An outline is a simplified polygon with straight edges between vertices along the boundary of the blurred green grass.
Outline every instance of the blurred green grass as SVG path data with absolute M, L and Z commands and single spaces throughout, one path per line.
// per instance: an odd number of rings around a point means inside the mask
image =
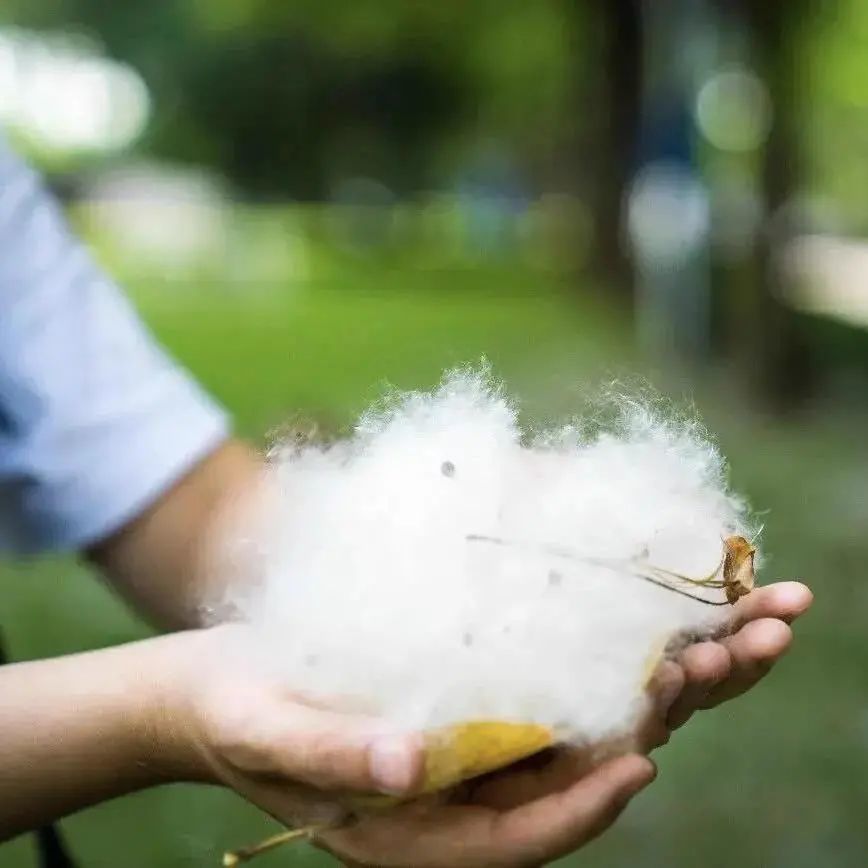
M 659 754 L 661 779 L 631 807 L 617 829 L 563 864 L 610 866 L 862 866 L 868 861 L 868 830 L 863 820 L 868 757 L 868 684 L 864 673 L 867 591 L 863 578 L 868 545 L 868 457 L 863 446 L 867 419 L 834 409 L 785 423 L 746 410 L 731 391 L 707 384 L 698 388 L 697 402 L 733 463 L 736 484 L 762 509 L 768 509 L 763 545 L 770 554 L 764 577 L 809 575 L 818 593 L 816 609 L 799 628 L 797 648 L 756 695 L 697 719 Z M 441 273 L 366 268 L 354 276 L 241 290 L 235 283 L 199 285 L 128 279 L 133 297 L 161 340 L 234 412 L 240 432 L 256 439 L 296 411 L 343 427 L 389 384 L 402 388 L 430 387 L 446 367 L 486 357 L 534 420 L 573 407 L 588 384 L 639 368 L 622 321 L 587 295 L 538 274 L 478 269 Z M 216 865 L 224 848 L 255 840 L 274 826 L 227 792 L 202 787 L 169 787 L 118 800 L 68 819 L 63 826 L 85 868 L 171 868 Z M 102 646 L 144 635 L 147 629 L 71 559 L 57 558 L 0 567 L 2 622 L 14 654 L 22 659 Z M 260 865 L 327 865 L 329 860 L 302 846 L 263 858 Z M 31 843 L 25 839 L 0 847 L 0 866 L 32 868 Z

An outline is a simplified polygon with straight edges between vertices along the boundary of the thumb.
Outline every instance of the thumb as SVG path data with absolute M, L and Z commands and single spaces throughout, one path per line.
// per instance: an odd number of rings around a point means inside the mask
M 266 752 L 271 771 L 321 789 L 383 793 L 400 796 L 412 794 L 422 785 L 425 765 L 424 741 L 421 735 L 389 732 L 382 722 L 375 719 L 339 713 L 293 704 L 284 713 L 276 715 L 258 735 L 259 751 Z

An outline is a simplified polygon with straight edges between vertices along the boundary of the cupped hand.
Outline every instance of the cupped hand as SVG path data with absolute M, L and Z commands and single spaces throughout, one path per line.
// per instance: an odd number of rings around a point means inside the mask
M 354 793 L 380 793 L 411 797 L 419 792 L 424 776 L 424 738 L 418 734 L 395 734 L 375 719 L 315 706 L 291 691 L 246 655 L 244 625 L 227 625 L 176 637 L 183 644 L 173 694 L 167 697 L 164 724 L 176 768 L 174 776 L 227 785 L 286 825 L 321 825 L 315 842 L 350 865 L 426 868 L 519 868 L 543 864 L 583 845 L 611 825 L 631 798 L 654 778 L 656 768 L 648 758 L 633 754 L 593 767 L 588 756 L 562 749 L 460 787 L 448 797 L 423 797 L 383 812 L 354 817 L 347 812 Z
M 350 791 L 411 796 L 420 788 L 424 772 L 424 741 L 421 735 L 389 733 L 378 720 L 316 707 L 291 692 L 275 678 L 259 675 L 233 652 L 245 628 L 229 625 L 199 632 L 185 666 L 180 698 L 166 704 L 174 752 L 187 777 L 226 784 L 287 825 L 312 822 L 335 823 L 346 817 L 340 800 Z M 514 768 L 459 789 L 458 798 L 441 803 L 421 799 L 384 814 L 365 816 L 348 827 L 321 832 L 316 842 L 349 865 L 427 868 L 499 866 L 514 868 L 540 865 L 582 846 L 611 825 L 632 797 L 654 779 L 655 768 L 649 759 L 632 753 L 591 768 L 587 756 L 560 750 L 549 763 Z M 657 712 L 644 740 L 647 749 L 659 744 L 698 709 L 710 708 L 745 692 L 764 677 L 793 641 L 790 624 L 810 607 L 813 595 L 803 584 L 787 582 L 759 588 L 733 606 L 732 633 L 721 639 L 692 645 L 677 660 L 663 663 L 656 677 Z

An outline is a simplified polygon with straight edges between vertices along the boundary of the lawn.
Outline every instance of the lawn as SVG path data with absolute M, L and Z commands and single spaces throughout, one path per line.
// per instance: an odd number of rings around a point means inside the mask
M 619 828 L 564 865 L 623 866 L 862 866 L 868 857 L 868 828 L 864 822 L 864 782 L 868 774 L 868 680 L 864 672 L 868 594 L 862 567 L 868 557 L 868 455 L 863 446 L 866 420 L 835 409 L 783 423 L 744 410 L 732 393 L 699 386 L 697 402 L 732 460 L 735 481 L 767 515 L 764 544 L 770 555 L 765 576 L 809 576 L 819 593 L 815 612 L 800 626 L 798 647 L 757 695 L 693 721 L 659 756 L 661 779 L 630 808 Z M 132 294 L 159 337 L 234 412 L 240 432 L 257 439 L 298 411 L 333 427 L 346 426 L 387 384 L 407 388 L 431 386 L 445 367 L 486 357 L 534 419 L 575 406 L 589 383 L 638 369 L 623 323 L 591 298 L 549 277 L 499 270 L 441 272 L 366 269 L 362 276 L 262 286 L 242 292 L 236 284 L 192 285 L 129 280 Z M 71 818 L 63 825 L 84 868 L 171 868 L 218 865 L 222 849 L 256 839 L 274 826 L 230 794 L 209 788 L 173 787 L 125 798 Z M 0 567 L 3 630 L 16 657 L 33 657 L 107 645 L 143 635 L 146 630 L 103 587 L 67 558 Z M 328 865 L 329 860 L 302 846 L 263 858 L 260 865 Z M 30 868 L 34 863 L 28 840 L 0 846 L 2 868 Z

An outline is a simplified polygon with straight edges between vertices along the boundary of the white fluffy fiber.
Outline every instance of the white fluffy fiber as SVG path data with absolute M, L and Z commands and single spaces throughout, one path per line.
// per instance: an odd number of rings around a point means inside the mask
M 364 415 L 350 438 L 330 446 L 276 447 L 269 472 L 277 490 L 271 534 L 264 542 L 263 586 L 237 603 L 290 686 L 306 694 L 382 716 L 399 727 L 428 728 L 472 719 L 532 721 L 556 727 L 561 737 L 595 744 L 629 733 L 646 707 L 645 683 L 649 661 L 672 636 L 720 627 L 729 609 L 710 607 L 640 581 L 626 568 L 612 568 L 637 558 L 688 576 L 708 575 L 720 560 L 723 536 L 749 533 L 742 501 L 727 492 L 721 458 L 693 423 L 667 421 L 640 403 L 612 397 L 613 423 L 590 434 L 582 421 L 525 440 L 513 406 L 485 373 L 462 371 L 450 374 L 434 393 L 398 396 Z M 580 556 L 570 559 L 544 547 L 566 548 Z M 475 540 L 474 535 L 503 539 L 507 544 Z

